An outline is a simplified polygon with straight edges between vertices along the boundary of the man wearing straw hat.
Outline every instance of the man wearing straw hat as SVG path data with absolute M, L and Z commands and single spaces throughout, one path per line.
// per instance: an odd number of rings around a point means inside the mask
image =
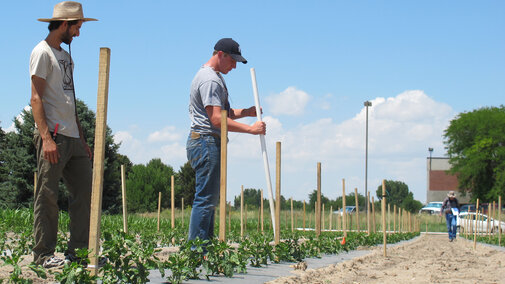
M 457 215 L 458 217 L 460 207 L 454 191 L 449 191 L 446 198 L 443 202 L 440 214 L 444 213 L 446 218 L 447 230 L 448 228 L 449 241 L 451 242 L 456 239 L 457 227 Z
M 75 256 L 75 249 L 88 247 L 92 173 L 91 162 L 92 153 L 85 140 L 77 114 L 73 75 L 73 62 L 70 55 L 60 45 L 64 43 L 70 45 L 74 37 L 79 36 L 83 22 L 97 20 L 84 17 L 81 3 L 66 1 L 55 5 L 52 18 L 37 20 L 48 23 L 49 35 L 33 49 L 30 59 L 31 99 L 32 112 L 36 125 L 34 136 L 37 158 L 37 168 L 38 172 L 36 193 L 34 199 L 34 262 L 48 268 L 61 266 L 66 262 L 79 261 Z M 70 238 L 64 260 L 54 255 L 57 240 L 58 222 L 58 207 L 57 203 L 59 183 L 62 177 L 69 192 Z
M 244 109 L 231 109 L 228 98 L 228 91 L 222 74 L 226 74 L 236 68 L 236 62 L 248 63 L 246 59 L 242 56 L 239 44 L 231 38 L 223 38 L 215 44 L 213 54 L 209 61 L 201 67 L 193 79 L 190 90 L 190 97 L 189 114 L 191 122 L 191 129 L 187 144 L 187 156 L 195 173 L 196 178 L 195 185 L 195 196 L 192 209 L 189 228 L 189 240 L 199 239 L 211 239 L 214 234 L 214 211 L 219 201 L 220 175 L 220 134 L 221 110 L 228 110 L 227 126 L 229 131 L 253 134 L 265 134 L 266 126 L 264 122 L 257 121 L 252 126 L 235 121 L 235 119 L 249 116 L 256 117 L 256 111 L 255 107 Z

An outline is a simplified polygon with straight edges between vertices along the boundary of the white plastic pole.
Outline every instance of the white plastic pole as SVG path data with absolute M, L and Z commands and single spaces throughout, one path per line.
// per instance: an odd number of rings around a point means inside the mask
M 269 165 L 266 147 L 265 139 L 264 135 L 260 135 L 260 141 L 263 159 L 264 163 L 264 167 L 269 198 L 269 202 L 272 220 L 272 228 L 275 228 L 275 215 L 273 194 L 270 174 Z M 255 72 L 254 68 L 250 68 L 252 83 L 256 109 L 257 117 L 258 121 L 262 121 L 261 109 L 260 107 L 258 91 Z M 274 239 L 275 237 L 275 229 L 274 231 Z

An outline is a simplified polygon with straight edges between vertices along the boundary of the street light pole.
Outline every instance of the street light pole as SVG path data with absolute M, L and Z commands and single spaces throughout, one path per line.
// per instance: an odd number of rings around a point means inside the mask
M 372 104 L 370 101 L 366 101 L 365 100 L 364 105 L 366 108 L 366 127 L 365 150 L 365 198 L 368 196 L 367 183 L 368 156 L 368 107 L 372 106 Z

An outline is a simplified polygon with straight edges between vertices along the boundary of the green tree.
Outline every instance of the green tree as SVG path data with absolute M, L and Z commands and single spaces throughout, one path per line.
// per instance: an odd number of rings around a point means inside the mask
M 401 181 L 385 180 L 386 190 L 386 200 L 388 204 L 395 205 L 400 208 L 402 208 L 410 212 L 418 212 L 422 207 L 422 203 L 414 199 L 413 194 L 409 189 L 408 185 Z M 377 199 L 378 201 L 382 200 L 382 185 L 379 185 L 376 192 Z
M 0 203 L 11 208 L 20 207 L 29 207 L 33 200 L 33 177 L 36 166 L 35 148 L 33 142 L 34 121 L 31 110 L 24 110 L 21 113 L 21 119 L 14 119 L 15 131 L 6 133 L 2 152 L 3 160 L 0 166 L 3 172 L 8 173 L 4 181 L 0 183 Z M 117 153 L 120 144 L 114 143 L 111 129 L 107 127 L 106 131 L 105 150 L 105 160 L 102 208 L 106 211 L 113 213 L 119 212 L 121 204 L 121 190 L 120 167 L 120 163 L 130 163 L 128 158 Z M 81 101 L 77 99 L 77 110 L 86 140 L 89 146 L 93 149 L 94 141 L 95 114 Z M 59 199 L 58 203 L 61 209 L 66 209 L 67 205 L 66 198 L 67 194 L 64 183 L 60 183 Z
M 160 159 L 153 159 L 146 165 L 134 165 L 129 173 L 126 184 L 127 192 L 127 207 L 129 212 L 153 212 L 157 210 L 159 192 L 162 192 L 162 207 L 167 208 L 170 206 L 170 201 L 171 195 L 170 191 L 171 187 L 171 177 L 174 173 L 172 167 L 162 163 Z
M 449 127 L 445 130 L 444 137 L 444 141 L 450 160 L 451 168 L 450 172 L 457 175 L 460 191 L 469 191 L 472 200 L 480 199 L 485 202 L 496 200 L 498 196 L 505 197 L 505 106 L 501 105 L 500 107 L 485 107 L 469 112 L 460 113 L 455 119 L 451 121 Z

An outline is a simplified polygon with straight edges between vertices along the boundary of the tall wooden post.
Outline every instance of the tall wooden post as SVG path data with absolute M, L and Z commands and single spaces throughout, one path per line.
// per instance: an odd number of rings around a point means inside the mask
M 372 216 L 373 214 L 372 221 L 373 231 L 375 234 L 376 230 L 376 222 L 375 207 L 374 198 L 372 195 Z
M 326 228 L 325 223 L 325 204 L 322 204 L 322 210 L 321 214 L 322 218 L 322 230 L 323 232 Z
M 100 250 L 100 232 L 101 216 L 104 166 L 105 152 L 105 143 L 108 99 L 110 60 L 111 50 L 108 48 L 100 48 L 99 67 L 97 102 L 95 130 L 94 155 L 93 166 L 92 189 L 90 216 L 90 225 L 89 242 L 90 256 L 89 254 L 90 263 L 88 267 L 91 271 L 91 275 L 96 275 L 98 271 L 98 254 Z
M 264 215 L 263 198 L 263 189 L 261 189 L 261 195 L 260 208 L 261 224 L 261 231 L 263 234 L 264 230 Z
M 220 168 L 220 208 L 219 239 L 221 241 L 226 241 L 226 205 L 227 183 L 227 139 L 228 129 L 227 122 L 228 112 L 225 110 L 221 110 L 221 153 L 220 157 L 221 161 Z
M 123 217 L 123 230 L 126 234 L 128 233 L 127 218 L 127 205 L 126 194 L 125 167 L 124 165 L 121 165 L 121 175 L 122 193 L 122 197 Z
M 345 183 L 345 179 L 342 179 L 342 193 L 343 213 L 342 218 L 343 216 L 343 234 L 344 238 L 347 237 L 347 217 L 346 202 Z
M 306 203 L 304 199 L 303 204 L 303 230 L 305 233 L 306 223 Z
M 370 235 L 371 231 L 370 230 L 371 225 L 370 227 L 370 192 L 367 192 L 367 235 Z
M 160 229 L 160 220 L 161 204 L 161 199 L 162 195 L 160 191 L 159 194 L 158 202 L 157 219 L 157 229 L 158 233 Z
M 171 228 L 174 229 L 175 227 L 175 196 L 174 181 L 174 177 L 172 174 L 171 179 Z
M 382 220 L 383 240 L 383 254 L 385 258 L 387 256 L 386 249 L 387 242 L 386 227 L 386 187 L 385 180 L 383 180 L 382 183 L 382 205 L 381 210 L 382 216 Z
M 290 200 L 291 210 L 291 231 L 294 232 L 294 219 L 293 204 L 293 199 L 291 196 Z
M 387 230 L 389 234 L 391 231 L 390 224 L 391 226 L 391 207 L 390 205 L 392 204 L 388 203 L 387 205 L 388 209 L 387 226 L 388 227 Z
M 396 233 L 396 205 L 393 205 L 393 233 Z
M 356 225 L 357 231 L 359 234 L 360 230 L 359 215 L 359 205 L 358 190 L 359 189 L 355 188 L 355 198 L 356 214 L 355 212 L 356 218 Z
M 329 229 L 330 233 L 332 229 L 332 222 L 333 208 L 331 204 L 330 206 L 329 221 Z
M 478 222 L 479 208 L 479 200 L 477 197 L 476 206 L 476 218 L 474 234 L 474 242 L 473 247 L 475 251 L 476 248 L 476 244 L 477 232 L 478 228 L 477 226 Z
M 499 196 L 498 199 L 498 224 L 501 224 L 501 219 L 502 203 L 501 196 Z M 499 236 L 498 239 L 498 245 L 501 246 L 501 237 L 502 231 L 500 228 L 498 231 Z M 501 225 L 500 226 L 501 228 Z
M 244 189 L 242 184 L 241 188 L 241 192 L 240 207 L 240 235 L 242 239 L 244 235 Z
M 35 199 L 37 192 L 37 184 L 38 172 L 36 171 L 34 171 L 34 199 Z
M 275 215 L 275 244 L 279 244 L 280 242 L 280 221 L 281 199 L 281 142 L 276 142 L 276 184 Z
M 231 212 L 232 214 L 231 209 L 232 209 L 231 206 L 231 202 L 228 202 L 228 213 L 227 211 L 228 217 L 228 233 L 232 232 L 231 231 Z
M 319 237 L 321 232 L 321 164 L 319 161 L 317 164 L 317 198 L 315 212 L 315 224 L 316 236 Z

